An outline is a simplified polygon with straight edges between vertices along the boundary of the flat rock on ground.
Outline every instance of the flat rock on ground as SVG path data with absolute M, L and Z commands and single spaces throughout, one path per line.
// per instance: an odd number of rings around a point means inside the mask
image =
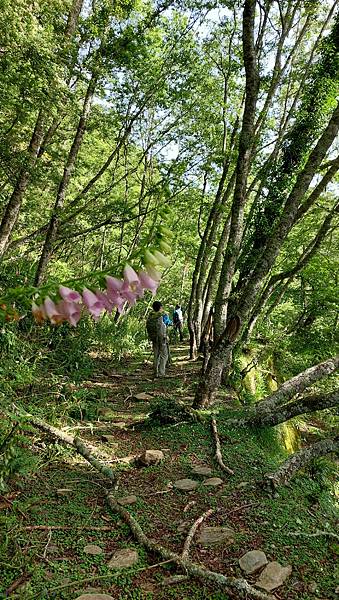
M 125 506 L 133 504 L 136 502 L 137 502 L 137 497 L 134 495 L 127 495 L 129 496 L 122 497 L 117 499 L 117 503 L 122 506 Z
M 215 527 L 202 527 L 199 536 L 197 540 L 201 545 L 206 546 L 221 544 L 230 544 L 234 542 L 234 530 L 228 527 L 224 526 L 219 526 Z
M 197 488 L 199 484 L 198 482 L 191 479 L 181 479 L 174 482 L 174 487 L 182 491 L 191 491 Z
M 277 562 L 274 561 L 267 564 L 256 583 L 256 586 L 260 587 L 266 590 L 266 591 L 270 591 L 282 585 L 284 582 L 290 575 L 292 571 L 292 566 L 288 564 L 285 568 Z
M 96 593 L 88 593 L 84 594 L 81 594 L 83 595 L 77 597 L 75 600 L 113 600 L 115 599 L 111 596 L 106 594 Z
M 103 549 L 97 545 L 89 544 L 84 547 L 84 553 L 92 555 L 98 555 L 103 553 Z
M 223 480 L 217 477 L 207 478 L 203 483 L 203 485 L 209 487 L 216 487 L 222 484 L 223 482 Z
M 105 434 L 101 436 L 101 437 L 103 441 L 110 444 L 111 448 L 116 449 L 119 447 L 119 443 L 116 442 L 116 436 L 108 434 Z
M 208 467 L 204 466 L 193 466 L 192 468 L 192 472 L 195 474 L 208 477 L 212 475 L 212 469 Z
M 246 574 L 250 574 L 254 573 L 264 566 L 268 563 L 266 556 L 264 552 L 260 550 L 252 550 L 243 555 L 239 560 L 239 564 L 241 568 Z
M 150 449 L 152 450 L 146 450 L 138 457 L 138 461 L 141 465 L 146 466 L 158 465 L 164 458 L 164 453 L 160 450 L 156 450 Z
M 132 399 L 138 401 L 146 401 L 153 400 L 153 396 L 152 396 L 149 394 L 143 392 L 139 392 L 141 393 L 133 394 Z
M 108 565 L 109 568 L 126 568 L 131 566 L 135 564 L 139 559 L 138 553 L 135 549 L 131 549 L 125 548 L 127 549 L 118 550 L 113 556 L 109 562 Z

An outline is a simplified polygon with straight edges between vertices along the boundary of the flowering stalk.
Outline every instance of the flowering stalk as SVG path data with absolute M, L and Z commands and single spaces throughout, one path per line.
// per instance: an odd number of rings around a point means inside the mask
M 106 311 L 110 315 L 113 310 L 122 313 L 127 305 L 133 306 L 143 296 L 145 291 L 150 291 L 154 297 L 156 293 L 161 279 L 161 268 L 168 268 L 171 263 L 167 255 L 171 250 L 170 246 L 172 234 L 166 227 L 160 226 L 156 235 L 156 244 L 160 249 L 155 248 L 147 249 L 143 252 L 142 259 L 140 252 L 138 255 L 144 267 L 136 272 L 134 268 L 127 264 L 123 270 L 123 279 L 108 275 L 105 278 L 106 285 L 104 289 L 83 287 L 82 292 L 63 285 L 59 285 L 58 294 L 59 298 L 50 298 L 47 291 L 40 304 L 33 300 L 31 309 L 35 321 L 39 324 L 49 321 L 53 326 L 66 322 L 75 327 L 83 315 L 90 314 L 96 322 Z M 6 304 L 0 304 L 0 318 L 9 321 L 20 319 L 19 315 L 13 307 L 9 307 L 5 299 Z M 11 296 L 15 299 L 31 297 L 38 297 L 36 288 L 18 288 L 11 290 Z

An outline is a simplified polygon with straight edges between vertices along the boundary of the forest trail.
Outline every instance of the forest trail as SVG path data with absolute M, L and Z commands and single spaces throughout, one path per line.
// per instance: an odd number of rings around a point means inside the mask
M 274 438 L 220 429 L 223 455 L 226 464 L 235 471 L 234 477 L 222 472 L 214 459 L 215 449 L 209 423 L 185 422 L 143 429 L 136 426 L 148 415 L 153 402 L 183 401 L 191 405 L 199 364 L 187 360 L 187 347 L 179 345 L 172 350 L 173 362 L 165 379 L 153 380 L 151 357 L 146 354 L 140 359 L 125 359 L 117 364 L 102 356 L 95 356 L 96 371 L 86 382 L 67 384 L 76 400 L 72 405 L 54 397 L 50 403 L 59 414 L 59 427 L 69 434 L 76 435 L 117 472 L 117 483 L 113 488 L 114 497 L 135 517 L 149 538 L 174 552 L 181 554 L 191 526 L 200 517 L 208 512 L 190 547 L 189 558 L 213 571 L 239 577 L 244 576 L 238 561 L 247 551 L 258 550 L 265 552 L 268 561 L 277 561 L 286 569 L 287 578 L 278 589 L 277 599 L 314 599 L 317 572 L 326 591 L 326 600 L 335 597 L 331 563 L 335 552 L 335 544 L 324 536 L 295 538 L 290 534 L 305 527 L 309 532 L 323 528 L 322 506 L 309 501 L 303 507 L 302 490 L 293 494 L 285 488 L 276 500 L 268 496 L 260 487 L 265 453 Z M 167 577 L 184 573 L 172 563 L 146 551 L 134 538 L 128 526 L 107 505 L 105 494 L 113 485 L 70 448 L 64 447 L 47 435 L 32 430 L 31 437 L 34 454 L 44 456 L 36 472 L 19 482 L 17 488 L 1 498 L 0 512 L 6 515 L 8 541 L 5 587 L 1 590 L 5 597 L 28 599 L 76 599 L 83 594 L 106 594 L 118 600 L 221 599 L 226 600 L 238 597 L 235 593 L 221 591 L 212 584 L 190 578 L 172 584 Z M 144 467 L 134 460 L 146 450 L 162 451 L 163 459 Z M 259 576 L 258 572 L 245 576 L 249 584 L 255 584 Z M 199 474 L 196 467 L 206 467 L 206 471 Z M 196 482 L 180 484 L 182 480 Z

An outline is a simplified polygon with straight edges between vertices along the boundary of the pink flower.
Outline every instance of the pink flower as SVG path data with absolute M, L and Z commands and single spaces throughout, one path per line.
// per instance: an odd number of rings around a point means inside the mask
M 108 276 L 106 276 L 107 290 L 113 292 L 118 292 L 122 289 L 124 282 L 121 280 L 114 277 Z
M 151 278 L 146 272 L 142 271 L 141 270 L 138 274 L 141 284 L 144 289 L 147 289 L 152 290 L 151 291 L 154 296 L 156 292 L 159 285 L 159 281 L 157 281 Z
M 133 292 L 126 284 L 126 287 L 122 289 L 121 294 L 121 295 L 125 302 L 126 301 L 130 303 L 128 304 L 135 305 L 136 301 L 136 300 L 139 296 L 140 295 L 136 292 Z
M 81 308 L 78 303 L 61 300 L 56 306 L 57 309 L 61 316 L 63 316 L 65 320 L 67 320 L 72 326 L 76 326 L 81 316 Z
M 127 264 L 124 268 L 124 284 L 128 284 L 130 286 L 132 290 L 139 286 L 140 282 L 139 283 L 139 278 L 137 274 L 133 268 L 128 265 Z
M 111 313 L 114 307 L 115 303 L 114 301 L 113 301 L 109 298 L 107 293 L 103 292 L 100 290 L 96 290 L 95 294 L 99 301 L 101 301 L 103 304 L 108 313 Z
M 60 286 L 59 289 L 59 293 L 63 300 L 70 302 L 81 302 L 81 297 L 80 293 L 65 286 Z
M 143 296 L 144 291 L 138 276 L 134 269 L 127 264 L 124 269 L 124 278 L 123 285 L 120 291 L 120 295 L 133 306 L 136 303 L 136 299 Z
M 98 320 L 102 312 L 104 311 L 105 307 L 102 301 L 98 299 L 96 295 L 91 291 L 84 287 L 82 298 L 83 296 L 83 301 L 88 310 L 95 320 Z
M 47 318 L 46 312 L 44 308 L 43 304 L 39 306 L 34 302 L 32 302 L 32 313 L 35 320 L 38 324 L 40 324 L 44 322 Z
M 122 290 L 122 295 L 127 290 L 132 292 L 132 293 L 137 295 L 137 297 L 142 297 L 144 292 L 141 283 L 137 274 L 131 266 L 126 265 L 124 269 L 124 282 Z
M 122 312 L 125 301 L 121 294 L 121 291 L 123 287 L 124 283 L 123 281 L 110 276 L 106 276 L 107 288 L 107 292 L 106 290 L 107 297 L 110 303 L 117 308 L 118 312 L 120 313 Z
M 58 324 L 62 323 L 65 319 L 65 316 L 60 313 L 55 303 L 48 297 L 46 297 L 43 305 L 47 316 L 50 320 L 52 324 Z

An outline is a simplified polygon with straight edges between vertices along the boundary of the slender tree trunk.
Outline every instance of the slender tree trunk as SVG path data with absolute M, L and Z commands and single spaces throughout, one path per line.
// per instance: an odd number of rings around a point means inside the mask
M 194 359 L 197 355 L 200 343 L 201 331 L 201 320 L 203 305 L 202 294 L 211 248 L 214 241 L 221 216 L 220 207 L 223 197 L 223 190 L 229 166 L 229 160 L 225 160 L 223 171 L 218 187 L 213 205 L 209 215 L 198 253 L 193 274 L 191 293 L 188 311 L 188 324 L 190 335 L 190 358 Z
M 62 178 L 59 184 L 55 203 L 49 226 L 35 276 L 35 285 L 40 285 L 45 271 L 53 250 L 53 243 L 57 233 L 60 217 L 60 213 L 63 208 L 66 194 L 72 174 L 74 170 L 77 157 L 83 141 L 87 119 L 88 117 L 96 85 L 96 78 L 93 74 L 91 80 L 88 86 L 83 106 L 76 133 L 67 159 Z
M 0 258 L 2 258 L 7 248 L 11 234 L 15 226 L 20 210 L 23 198 L 30 181 L 32 171 L 35 165 L 38 155 L 44 131 L 44 118 L 43 111 L 40 111 L 37 118 L 33 134 L 27 150 L 27 156 L 25 163 L 20 172 L 17 181 L 10 199 L 5 210 L 0 227 Z

